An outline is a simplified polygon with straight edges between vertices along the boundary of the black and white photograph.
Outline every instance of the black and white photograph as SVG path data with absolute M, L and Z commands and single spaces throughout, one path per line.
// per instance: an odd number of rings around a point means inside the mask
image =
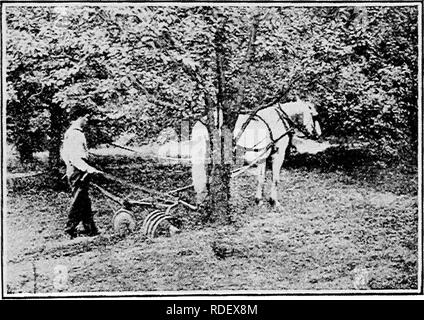
M 294 296 L 395 297 L 423 295 L 422 194 L 422 2 L 77 2 L 1 2 L 2 24 L 2 122 L 1 299 L 122 297 L 141 298 L 289 298 Z M 258 311 L 254 305 L 244 305 L 243 312 L 253 314 Z M 169 314 L 184 312 L 174 305 Z

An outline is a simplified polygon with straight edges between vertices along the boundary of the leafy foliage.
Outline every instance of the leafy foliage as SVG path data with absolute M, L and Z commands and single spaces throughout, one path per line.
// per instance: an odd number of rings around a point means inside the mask
M 163 128 L 172 127 L 178 130 L 182 119 L 196 119 L 212 106 L 221 106 L 224 110 L 224 122 L 231 126 L 240 110 L 251 110 L 272 100 L 295 79 L 290 91 L 283 101 L 305 96 L 315 101 L 321 112 L 326 134 L 351 139 L 377 142 L 391 148 L 407 143 L 415 148 L 417 142 L 418 50 L 417 7 L 242 7 L 186 6 L 177 7 L 87 6 L 17 7 L 7 7 L 7 111 L 8 139 L 14 142 L 21 151 L 51 148 L 52 139 L 67 126 L 66 112 L 77 102 L 92 105 L 99 113 L 100 123 L 92 136 L 93 143 L 106 142 L 124 133 L 134 133 L 140 141 L 156 136 Z
M 316 73 L 322 73 L 320 79 L 309 86 L 311 91 L 316 92 L 326 114 L 326 128 L 342 136 L 352 136 L 358 140 L 374 140 L 386 143 L 417 139 L 417 102 L 418 96 L 416 76 L 418 72 L 417 63 L 418 44 L 417 23 L 417 11 L 412 7 L 398 8 L 394 7 L 386 8 L 369 7 L 362 18 L 367 20 L 355 25 L 355 11 L 351 8 L 344 8 L 332 13 L 323 13 L 335 24 L 334 28 L 325 29 L 325 33 L 318 38 L 324 39 L 319 46 L 325 50 L 317 51 L 321 65 L 315 65 L 315 70 L 310 76 L 312 81 Z

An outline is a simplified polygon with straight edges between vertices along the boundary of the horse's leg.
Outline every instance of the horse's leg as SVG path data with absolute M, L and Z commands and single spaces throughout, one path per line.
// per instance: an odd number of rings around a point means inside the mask
M 271 193 L 269 201 L 271 205 L 276 207 L 280 207 L 280 204 L 278 200 L 278 186 L 280 179 L 280 174 L 281 168 L 285 159 L 286 149 L 288 145 L 288 141 L 286 142 L 284 138 L 283 141 L 284 143 L 279 144 L 278 149 L 276 153 L 272 155 L 272 178 Z
M 256 170 L 257 179 L 257 183 L 258 183 L 256 192 L 255 199 L 256 204 L 261 205 L 263 204 L 262 198 L 263 196 L 263 189 L 265 180 L 266 166 L 266 161 L 262 161 L 264 162 L 258 164 Z

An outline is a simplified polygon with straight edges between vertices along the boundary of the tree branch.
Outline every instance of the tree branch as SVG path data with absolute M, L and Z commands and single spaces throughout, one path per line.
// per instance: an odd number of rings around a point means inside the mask
M 246 53 L 245 59 L 243 63 L 243 68 L 241 76 L 243 80 L 239 81 L 238 92 L 236 99 L 237 113 L 239 113 L 241 108 L 242 103 L 244 99 L 244 92 L 246 81 L 246 74 L 250 66 L 250 64 L 254 56 L 254 51 L 255 47 L 254 44 L 256 40 L 257 33 L 257 29 L 259 24 L 258 13 L 256 13 L 253 18 L 252 23 L 248 46 Z
M 216 99 L 218 108 L 216 123 L 216 128 L 218 129 L 221 121 L 220 116 L 219 108 L 226 109 L 224 105 L 225 100 L 225 90 L 226 82 L 224 70 L 224 47 L 223 45 L 225 41 L 225 37 L 223 35 L 225 31 L 225 26 L 228 20 L 228 16 L 225 19 L 221 21 L 220 25 L 215 34 L 214 40 L 215 46 L 215 54 L 216 54 L 215 58 L 217 71 L 216 75 L 217 85 L 217 95 Z
M 44 91 L 45 87 L 42 83 L 42 85 L 40 91 L 33 94 L 28 97 L 27 100 L 28 101 L 38 96 Z
M 129 77 L 138 88 L 143 92 L 147 99 L 150 103 L 158 105 L 169 108 L 179 109 L 181 107 L 174 104 L 160 100 L 150 93 L 148 91 L 140 82 L 135 76 L 130 76 L 129 74 Z

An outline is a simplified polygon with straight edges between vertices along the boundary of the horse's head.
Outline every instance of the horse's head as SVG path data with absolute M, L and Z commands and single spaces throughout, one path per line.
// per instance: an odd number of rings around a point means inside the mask
M 320 125 L 318 119 L 318 113 L 313 103 L 300 100 L 282 105 L 283 109 L 292 121 L 292 127 L 301 133 L 305 138 L 312 139 L 318 139 L 321 134 L 321 130 Z
M 320 137 L 322 133 L 318 118 L 318 113 L 313 103 L 309 102 L 304 102 L 303 119 L 303 126 L 305 130 L 305 134 L 311 138 L 317 139 Z

